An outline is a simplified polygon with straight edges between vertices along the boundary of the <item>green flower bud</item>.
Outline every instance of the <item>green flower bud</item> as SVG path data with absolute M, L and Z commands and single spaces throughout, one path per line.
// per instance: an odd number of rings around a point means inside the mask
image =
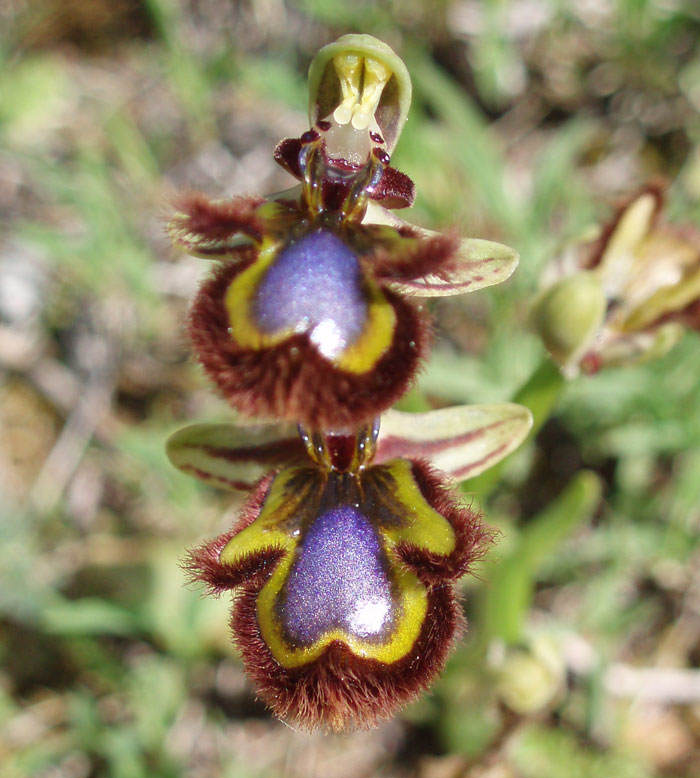
M 553 358 L 564 367 L 576 362 L 591 343 L 602 324 L 606 309 L 606 301 L 603 289 L 597 277 L 592 272 L 581 272 L 559 281 L 542 293 L 534 305 L 531 318 L 533 326 L 540 336 Z
M 509 649 L 505 656 L 497 674 L 497 693 L 505 705 L 518 714 L 523 715 L 538 713 L 547 707 L 558 697 L 562 690 L 565 672 L 564 665 L 556 645 L 551 639 L 543 635 L 538 635 L 527 648 Z

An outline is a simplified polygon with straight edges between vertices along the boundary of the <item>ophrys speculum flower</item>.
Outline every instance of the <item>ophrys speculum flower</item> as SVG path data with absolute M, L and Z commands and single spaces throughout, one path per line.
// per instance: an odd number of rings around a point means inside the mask
M 410 179 L 390 166 L 390 156 L 405 121 L 410 101 L 410 80 L 402 61 L 384 44 L 369 36 L 349 35 L 321 50 L 310 69 L 310 130 L 299 138 L 281 142 L 275 158 L 302 182 L 299 187 L 271 197 L 211 201 L 201 195 L 183 198 L 169 228 L 174 241 L 192 253 L 222 261 L 212 277 L 202 285 L 190 315 L 190 333 L 198 356 L 208 374 L 236 409 L 247 415 L 294 420 L 314 429 L 352 428 L 368 422 L 391 405 L 407 390 L 429 346 L 427 313 L 411 298 L 456 294 L 494 284 L 508 277 L 517 264 L 517 254 L 501 244 L 432 233 L 401 221 L 388 210 L 411 205 L 414 187 Z
M 531 423 L 529 412 L 519 406 L 504 404 L 450 408 L 417 415 L 389 412 L 380 428 L 376 423 L 353 433 L 310 433 L 281 428 L 254 429 L 223 425 L 194 425 L 175 434 L 168 444 L 169 457 L 178 468 L 224 488 L 250 489 L 251 494 L 234 529 L 191 553 L 190 570 L 215 591 L 236 590 L 232 627 L 247 669 L 261 696 L 278 715 L 309 727 L 321 725 L 336 729 L 370 725 L 416 695 L 439 673 L 463 621 L 453 585 L 482 553 L 489 534 L 474 511 L 460 504 L 447 485 L 446 478 L 476 475 L 514 449 L 526 435 Z M 272 466 L 273 470 L 252 487 L 250 482 Z

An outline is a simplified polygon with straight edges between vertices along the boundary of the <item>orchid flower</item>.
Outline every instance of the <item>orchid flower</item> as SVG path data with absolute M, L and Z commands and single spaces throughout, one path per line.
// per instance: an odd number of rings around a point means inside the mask
M 529 410 L 514 404 L 496 404 L 447 408 L 416 415 L 392 411 L 355 433 L 312 433 L 286 425 L 247 428 L 229 424 L 197 424 L 176 432 L 168 441 L 168 454 L 174 466 L 213 485 L 248 492 L 248 498 L 232 530 L 192 551 L 187 565 L 193 577 L 206 583 L 212 592 L 235 591 L 232 630 L 247 671 L 262 698 L 278 716 L 307 728 L 321 726 L 335 730 L 370 726 L 416 696 L 441 671 L 453 642 L 465 625 L 454 584 L 480 556 L 491 534 L 475 511 L 461 504 L 449 487 L 449 481 L 473 476 L 499 461 L 521 443 L 532 425 Z
M 387 45 L 367 35 L 347 35 L 320 50 L 309 69 L 311 129 L 298 138 L 280 142 L 274 158 L 302 182 L 298 187 L 270 197 L 242 197 L 213 201 L 198 193 L 181 198 L 168 228 L 174 242 L 192 254 L 218 261 L 213 274 L 202 286 L 192 306 L 189 329 L 195 351 L 206 372 L 234 408 L 245 415 L 294 421 L 312 429 L 352 428 L 367 423 L 389 407 L 407 390 L 429 348 L 429 318 L 414 298 L 459 294 L 506 280 L 517 265 L 518 255 L 506 246 L 488 241 L 433 233 L 402 221 L 389 210 L 411 205 L 415 189 L 409 177 L 391 167 L 389 159 L 404 126 L 411 98 L 411 83 L 404 64 Z

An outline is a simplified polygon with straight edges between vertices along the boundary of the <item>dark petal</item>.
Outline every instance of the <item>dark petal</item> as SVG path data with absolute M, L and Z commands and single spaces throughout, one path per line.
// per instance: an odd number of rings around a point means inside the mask
M 176 210 L 168 225 L 168 231 L 173 242 L 181 246 L 189 252 L 199 256 L 216 258 L 226 256 L 239 245 L 241 235 L 256 241 L 261 240 L 263 225 L 256 212 L 258 207 L 264 202 L 262 198 L 235 197 L 229 200 L 210 200 L 204 194 L 195 193 L 181 197 L 175 204 Z
M 370 195 L 371 199 L 378 201 L 387 209 L 398 209 L 410 207 L 415 199 L 415 184 L 409 176 L 392 167 L 387 167 L 381 179 Z
M 447 485 L 444 475 L 424 462 L 416 461 L 412 463 L 412 474 L 423 496 L 430 506 L 447 520 L 454 530 L 456 539 L 454 551 L 447 556 L 432 553 L 424 547 L 419 549 L 404 542 L 398 545 L 397 550 L 403 561 L 411 567 L 425 584 L 460 578 L 469 572 L 474 562 L 482 558 L 494 536 L 493 531 L 481 522 L 481 514 L 461 504 L 457 498 L 456 492 Z
M 372 727 L 380 719 L 389 717 L 424 691 L 441 671 L 456 637 L 464 629 L 465 621 L 451 584 L 444 584 L 430 588 L 428 595 L 428 610 L 419 635 L 411 650 L 399 661 L 389 664 L 357 657 L 342 643 L 334 641 L 317 660 L 297 668 L 285 668 L 276 661 L 262 637 L 256 614 L 259 586 L 248 585 L 237 600 L 232 619 L 234 638 L 241 652 L 246 670 L 254 682 L 259 696 L 279 718 L 291 721 L 306 729 L 322 728 L 336 731 Z
M 431 275 L 446 281 L 455 268 L 455 259 L 461 242 L 456 234 L 436 234 L 428 238 L 416 237 L 404 238 L 396 241 L 392 247 L 380 247 L 371 255 L 364 258 L 365 266 L 380 281 L 406 281 Z
M 189 551 L 182 565 L 191 581 L 200 581 L 206 584 L 211 593 L 217 594 L 244 584 L 261 583 L 269 574 L 279 560 L 283 552 L 274 548 L 268 548 L 263 551 L 248 556 L 235 565 L 224 564 L 220 560 L 221 552 L 231 538 L 253 523 L 259 515 L 271 484 L 274 479 L 274 472 L 259 481 L 244 505 L 237 521 L 228 532 Z
M 380 202 L 385 208 L 394 209 L 406 208 L 413 204 L 415 197 L 415 185 L 409 176 L 391 167 L 387 167 L 384 171 L 382 177 L 369 196 L 373 200 Z M 281 141 L 274 150 L 274 157 L 276 162 L 296 178 L 301 179 L 301 171 L 299 163 L 299 154 L 303 145 L 299 138 L 289 138 Z M 324 185 L 324 202 L 327 208 L 332 209 L 340 207 L 348 192 L 348 183 L 342 184 L 338 182 L 326 181 Z
M 428 348 L 429 328 L 422 311 L 410 302 L 387 290 L 383 293 L 397 316 L 393 343 L 366 373 L 346 372 L 321 355 L 306 333 L 293 334 L 278 345 L 260 349 L 244 348 L 234 341 L 229 332 L 229 317 L 223 300 L 231 282 L 244 267 L 238 264 L 223 264 L 201 288 L 195 300 L 190 316 L 189 332 L 197 355 L 207 373 L 234 408 L 249 416 L 272 417 L 296 421 L 312 429 L 335 429 L 358 426 L 372 419 L 395 402 L 408 388 Z
M 300 138 L 289 138 L 281 140 L 273 151 L 274 158 L 277 163 L 296 178 L 301 180 L 301 172 L 299 162 L 299 154 L 302 147 L 302 143 Z

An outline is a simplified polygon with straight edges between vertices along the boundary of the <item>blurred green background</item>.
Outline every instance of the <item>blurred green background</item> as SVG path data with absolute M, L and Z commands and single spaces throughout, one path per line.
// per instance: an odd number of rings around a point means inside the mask
M 434 691 L 377 731 L 333 736 L 299 734 L 271 718 L 253 697 L 228 639 L 228 605 L 187 587 L 179 564 L 184 548 L 228 528 L 237 505 L 171 469 L 163 453 L 164 438 L 182 423 L 226 418 L 227 412 L 195 366 L 183 332 L 187 304 L 208 264 L 171 251 L 162 228 L 169 198 L 181 189 L 200 189 L 213 196 L 277 191 L 291 182 L 270 156 L 276 141 L 306 130 L 305 70 L 318 47 L 347 31 L 371 32 L 402 54 L 414 79 L 415 102 L 393 162 L 417 181 L 418 198 L 410 219 L 431 227 L 455 224 L 466 234 L 505 241 L 522 252 L 521 267 L 506 286 L 434 304 L 438 340 L 431 360 L 405 408 L 510 399 L 543 359 L 543 348 L 526 327 L 527 309 L 543 266 L 590 225 L 609 217 L 613 201 L 658 175 L 671 182 L 669 213 L 676 222 L 700 222 L 700 8 L 695 0 L 465 0 L 375 2 L 324 0 L 14 0 L 0 4 L 0 770 L 1 778 L 268 778 L 364 778 L 638 778 L 700 776 L 700 350 L 693 332 L 662 361 L 568 383 L 549 422 L 504 467 L 497 485 L 482 480 L 463 488 L 502 534 L 476 578 L 463 583 L 470 630 Z

